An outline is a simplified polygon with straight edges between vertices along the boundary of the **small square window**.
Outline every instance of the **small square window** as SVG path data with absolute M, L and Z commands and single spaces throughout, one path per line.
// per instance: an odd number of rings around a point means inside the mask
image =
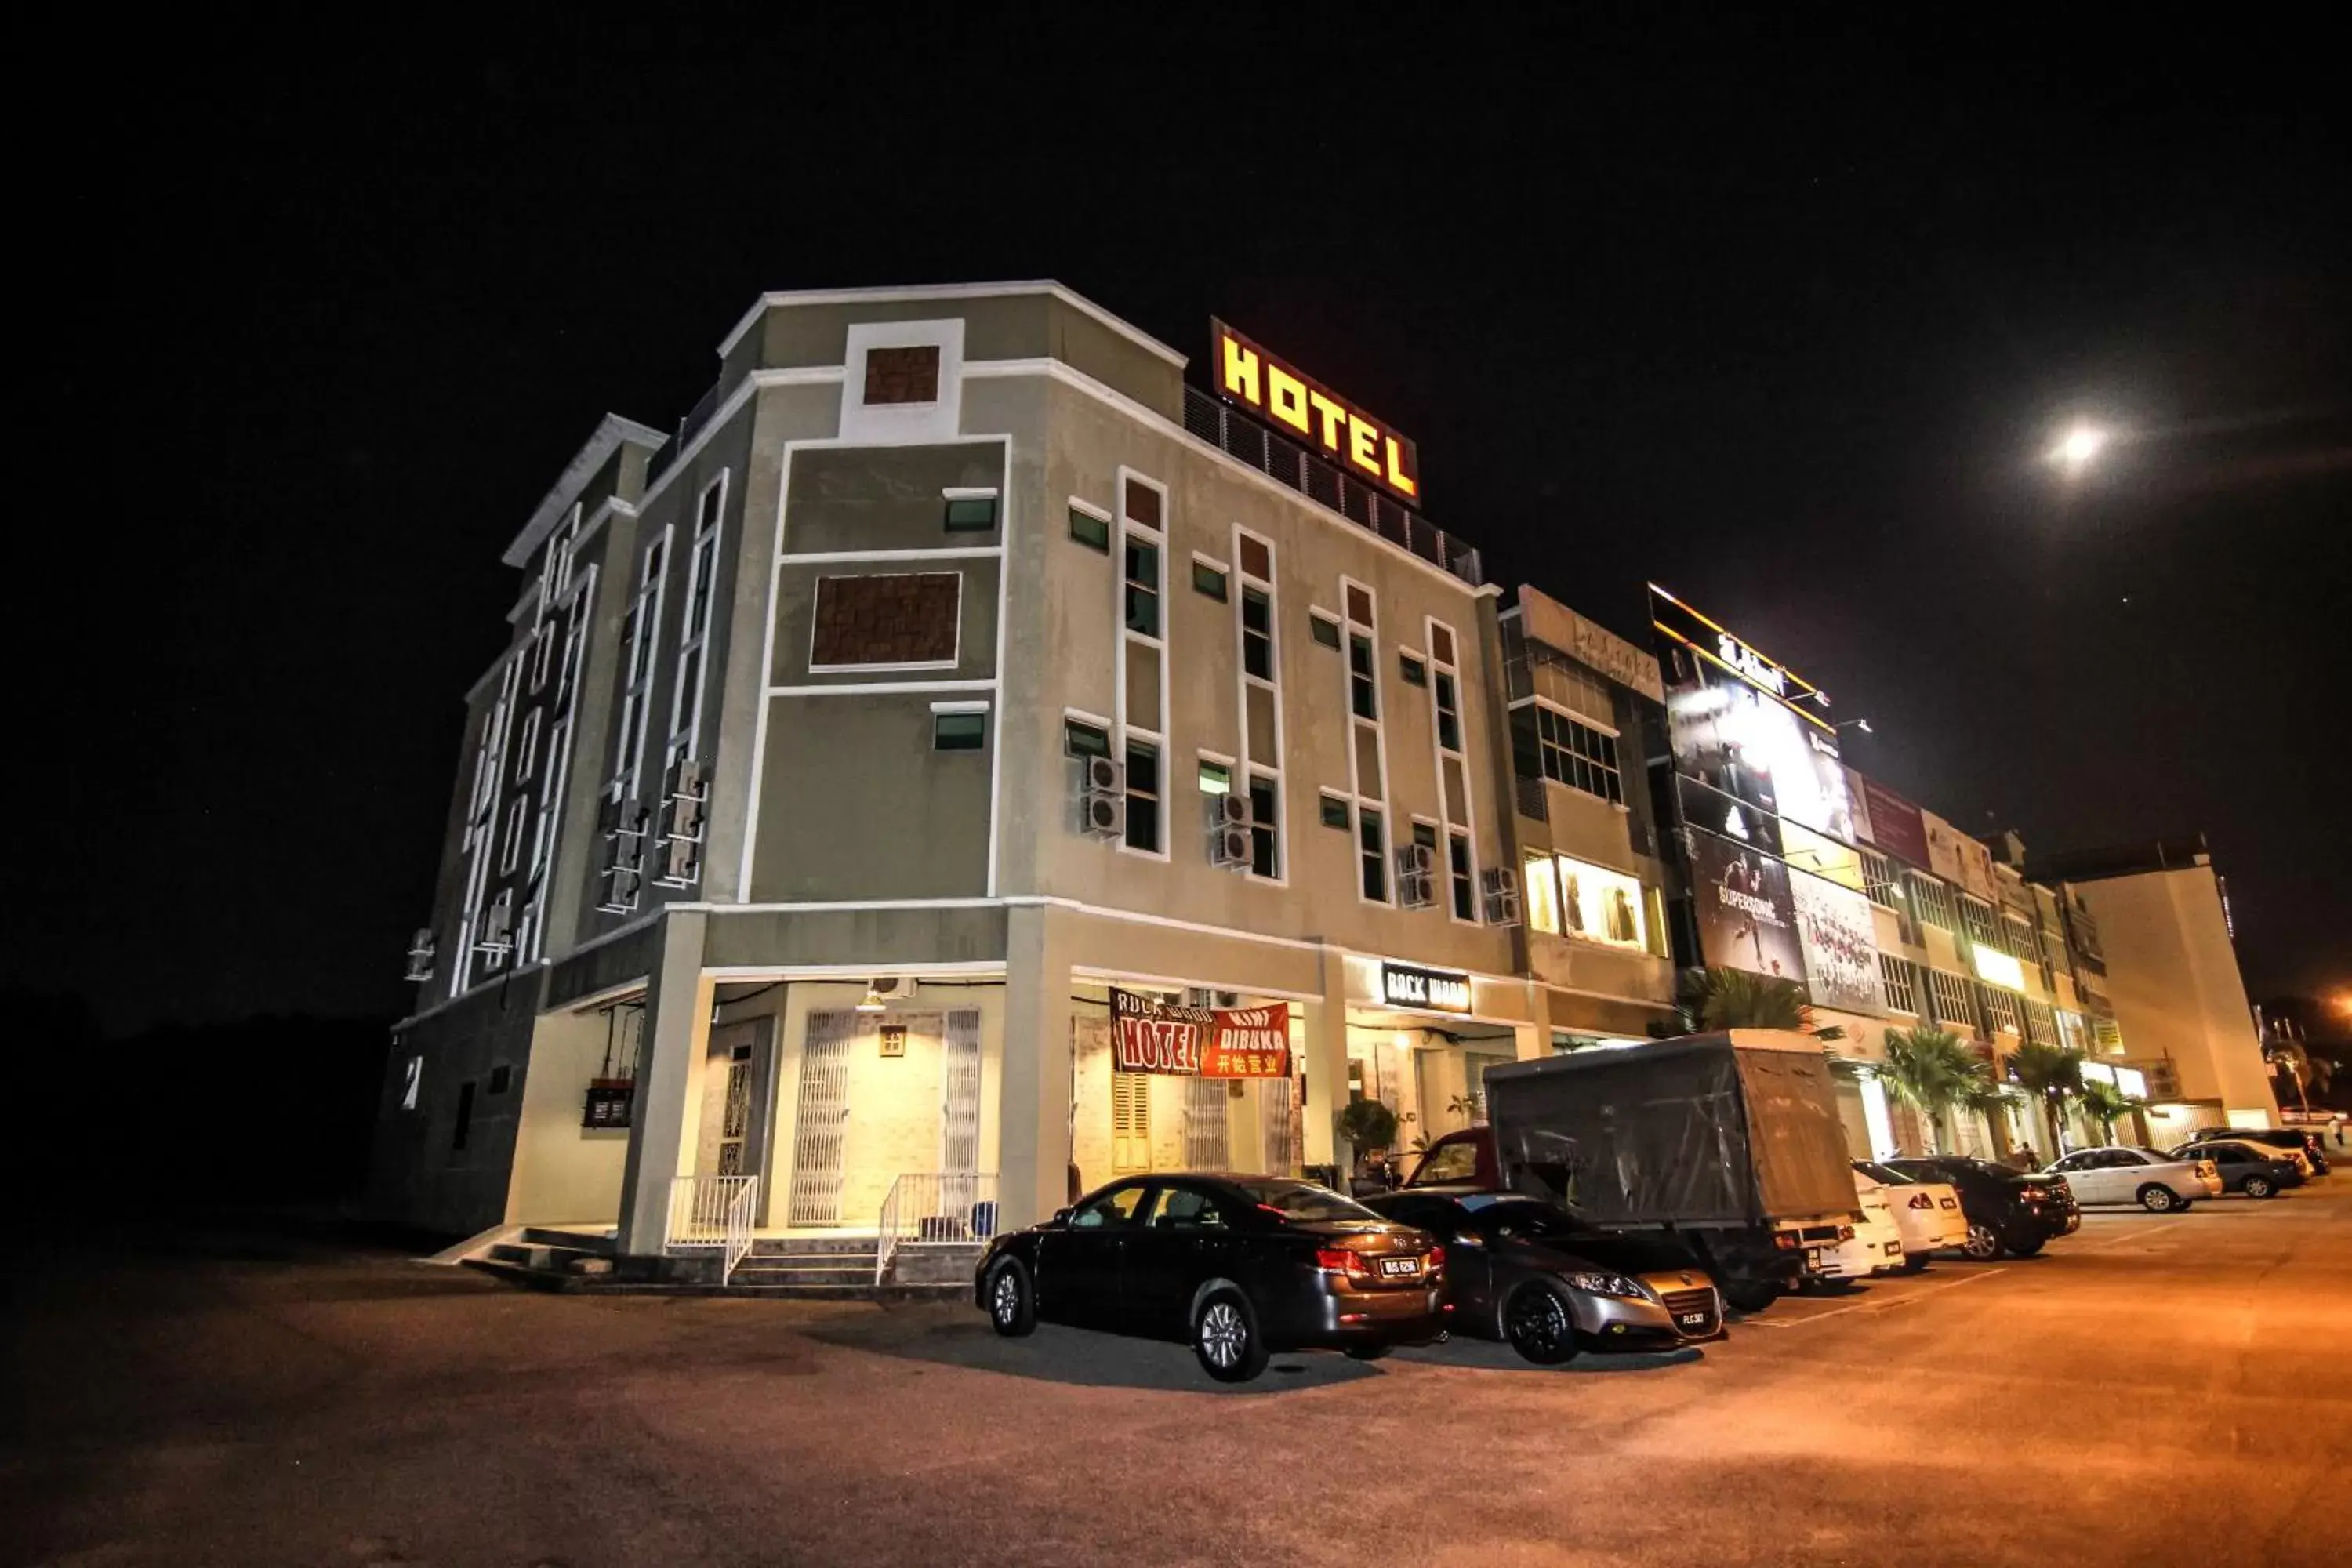
M 506 1094 L 509 1089 L 511 1069 L 509 1064 L 499 1064 L 492 1067 L 488 1079 L 488 1093 L 494 1096 Z
M 1324 826 L 1345 830 L 1350 826 L 1350 806 L 1345 799 L 1326 794 L 1320 795 L 1320 821 Z
M 1339 627 L 1336 620 L 1318 613 L 1310 615 L 1310 624 L 1314 641 L 1336 651 L 1341 645 Z
M 1108 733 L 1103 728 L 1074 720 L 1065 720 L 1065 753 L 1073 757 L 1108 757 L 1110 753 Z
M 1221 603 L 1226 602 L 1228 595 L 1228 579 L 1226 571 L 1195 561 L 1192 568 L 1192 586 L 1199 592 Z
M 951 711 L 935 713 L 933 717 L 933 749 L 939 751 L 981 750 L 985 742 L 986 715 L 982 712 Z
M 1205 795 L 1225 795 L 1232 793 L 1232 769 L 1227 765 L 1202 759 L 1198 765 L 1198 780 L 1200 792 Z
M 1108 554 L 1110 543 L 1110 531 L 1108 522 L 1074 508 L 1068 511 L 1069 537 L 1084 545 Z
M 1412 655 L 1400 652 L 1400 669 L 1402 679 L 1408 684 L 1419 687 L 1427 685 L 1427 668 L 1422 659 Z
M 944 524 L 947 531 L 990 531 L 997 526 L 998 500 L 996 497 L 963 498 L 950 499 L 946 501 Z
M 940 349 L 936 343 L 891 347 L 873 347 L 866 351 L 863 403 L 868 405 L 929 404 L 939 400 Z

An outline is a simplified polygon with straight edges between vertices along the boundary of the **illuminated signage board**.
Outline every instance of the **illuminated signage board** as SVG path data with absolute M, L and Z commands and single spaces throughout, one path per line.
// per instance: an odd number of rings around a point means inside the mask
M 1980 942 L 1971 944 L 1975 970 L 1979 978 L 2021 992 L 2024 990 L 2024 976 L 2021 962 L 2011 955 Z
M 1345 470 L 1379 485 L 1409 503 L 1419 504 L 1419 468 L 1415 444 L 1388 425 L 1213 318 L 1213 363 L 1217 392 L 1298 436 Z
M 1384 1002 L 1395 1006 L 1468 1015 L 1472 1007 L 1470 979 L 1465 973 L 1437 970 L 1382 961 L 1381 967 L 1381 993 Z
M 1671 641 L 1689 648 L 1706 660 L 1791 708 L 1792 711 L 1824 731 L 1832 730 L 1827 719 L 1827 699 L 1813 684 L 1764 656 L 1706 616 L 1654 584 L 1650 587 L 1654 627 Z

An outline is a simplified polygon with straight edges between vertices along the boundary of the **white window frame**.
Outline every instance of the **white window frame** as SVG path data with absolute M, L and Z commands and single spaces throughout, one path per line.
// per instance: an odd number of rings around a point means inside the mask
M 1890 1012 L 1916 1018 L 1921 1016 L 1918 979 L 1916 967 L 1909 959 L 1895 954 L 1880 952 L 1880 963 L 1883 997 Z
M 525 716 L 516 742 L 513 778 L 518 784 L 535 777 L 537 746 L 541 730 L 543 709 L 535 705 Z
M 1378 629 L 1380 610 L 1377 591 L 1370 584 L 1342 574 L 1339 578 L 1340 700 L 1347 722 L 1347 761 L 1358 863 L 1351 877 L 1358 901 L 1370 907 L 1397 908 L 1393 856 L 1398 843 L 1393 829 L 1400 817 L 1391 801 L 1384 718 L 1389 707 L 1380 688 L 1381 667 Z M 1363 892 L 1361 870 L 1363 817 L 1368 808 L 1381 818 L 1383 845 L 1382 899 L 1371 899 Z M 1375 715 L 1368 720 L 1356 712 L 1353 699 L 1355 674 L 1352 660 L 1353 639 L 1360 635 L 1368 640 Z M 1370 729 L 1378 776 L 1373 782 L 1377 794 L 1368 793 L 1360 775 L 1358 731 Z M 1360 591 L 1370 607 L 1371 621 L 1363 623 L 1353 616 L 1351 589 Z
M 698 498 L 695 530 L 689 547 L 689 569 L 675 665 L 672 710 L 664 759 L 665 773 L 680 759 L 697 754 L 701 717 L 708 686 L 709 627 L 716 609 L 715 586 L 720 563 L 726 501 L 731 470 L 723 469 Z M 687 691 L 687 660 L 694 656 L 693 690 Z
M 1453 624 L 1427 616 L 1423 623 L 1423 645 L 1429 651 L 1421 657 L 1424 672 L 1433 752 L 1433 773 L 1440 817 L 1440 842 L 1448 894 L 1444 903 L 1448 918 L 1456 924 L 1480 926 L 1478 833 L 1475 778 L 1470 766 L 1469 721 L 1463 679 L 1458 665 L 1462 640 Z M 1471 918 L 1464 920 L 1452 897 L 1451 844 L 1456 833 L 1466 836 L 1470 843 Z M 1458 765 L 1463 784 L 1463 805 L 1467 820 L 1457 823 L 1451 818 L 1444 771 L 1449 758 Z M 1449 749 L 1443 741 L 1440 701 L 1441 679 L 1451 684 L 1456 745 Z M 1444 645 L 1454 648 L 1453 659 L 1440 659 L 1436 654 L 1442 631 Z
M 1116 640 L 1114 664 L 1115 755 L 1125 769 L 1132 742 L 1139 742 L 1154 749 L 1159 759 L 1158 831 L 1154 846 L 1146 848 L 1129 843 L 1124 831 L 1114 848 L 1118 853 L 1168 862 L 1174 832 L 1170 803 L 1169 767 L 1173 748 L 1166 727 L 1171 717 L 1170 653 L 1171 608 L 1168 589 L 1169 535 L 1173 524 L 1170 485 L 1122 464 L 1115 472 L 1113 544 L 1116 565 L 1110 575 L 1111 605 Z M 1130 533 L 1152 544 L 1155 552 L 1156 635 L 1139 632 L 1128 627 L 1125 613 L 1127 542 Z M 1139 643 L 1157 653 L 1160 729 L 1132 724 L 1128 712 L 1128 650 Z M 1160 522 L 1157 527 L 1129 517 L 1125 507 L 1131 483 L 1158 494 Z M 1127 786 L 1130 802 L 1137 793 L 1130 777 Z
M 1254 826 L 1252 861 L 1244 873 L 1249 880 L 1271 887 L 1287 887 L 1288 855 L 1286 836 L 1291 816 L 1284 792 L 1283 762 L 1287 742 L 1281 685 L 1280 601 L 1276 580 L 1280 565 L 1273 539 L 1236 523 L 1230 530 L 1233 564 L 1226 574 L 1234 624 L 1239 763 L 1235 773 L 1249 799 L 1249 782 L 1261 775 L 1273 781 L 1276 821 L 1271 826 L 1273 874 L 1265 877 L 1256 870 Z M 1245 603 L 1252 590 L 1263 595 L 1266 604 L 1267 678 L 1248 673 L 1246 653 L 1249 636 L 1244 625 Z M 1264 759 L 1252 752 L 1249 717 L 1250 692 L 1255 689 L 1266 691 L 1272 710 L 1275 756 Z M 1267 574 L 1262 578 L 1245 570 L 1245 540 L 1265 552 Z
M 644 742 L 649 724 L 650 693 L 658 661 L 656 651 L 663 613 L 675 524 L 665 524 L 659 535 L 647 542 L 640 556 L 639 584 L 632 614 L 632 635 L 624 652 L 624 693 L 611 793 L 613 800 L 644 799 L 641 783 Z

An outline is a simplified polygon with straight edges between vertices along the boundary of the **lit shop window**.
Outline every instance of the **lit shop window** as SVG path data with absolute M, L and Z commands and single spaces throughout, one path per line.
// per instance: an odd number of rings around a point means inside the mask
M 1643 896 L 1637 879 L 1565 857 L 1556 858 L 1561 889 L 1561 910 L 1568 934 L 1620 946 L 1640 947 L 1644 945 L 1641 908 Z
M 1561 931 L 1559 893 L 1554 864 L 1550 857 L 1529 856 L 1524 861 L 1523 889 L 1526 924 L 1532 930 L 1557 935 Z

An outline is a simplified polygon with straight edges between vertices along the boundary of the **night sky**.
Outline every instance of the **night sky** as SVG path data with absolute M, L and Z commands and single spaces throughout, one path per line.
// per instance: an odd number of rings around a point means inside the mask
M 1498 581 L 1531 581 L 1627 635 L 1646 637 L 1641 584 L 1654 576 L 1874 722 L 1848 757 L 1969 830 L 2016 826 L 2041 851 L 2204 829 L 2229 882 L 2254 994 L 2352 984 L 2352 800 L 2342 788 L 2352 583 L 2352 273 L 2342 84 L 2317 39 L 2263 33 L 2239 52 L 2204 37 L 2149 60 L 2161 11 L 2089 18 L 2072 37 L 2028 10 L 1979 35 L 1945 25 L 1785 23 L 1393 36 L 1340 12 L 1323 34 L 1238 16 L 1151 38 L 1082 37 L 1058 16 L 833 29 L 621 28 L 548 11 L 498 33 L 158 39 L 126 140 L 64 204 L 68 231 L 109 251 L 86 271 L 68 542 L 121 617 L 83 701 L 56 665 L 63 775 L 86 805 L 34 867 L 38 927 L 12 949 L 10 984 L 89 995 L 110 1027 L 289 1010 L 395 1016 L 404 939 L 425 913 L 467 687 L 500 649 L 518 581 L 496 558 L 606 409 L 669 429 L 715 377 L 715 345 L 761 289 L 1055 277 L 1198 359 L 1213 311 L 1417 438 L 1432 520 L 1484 547 Z M 2134 437 L 2072 488 L 2037 459 L 2063 419 L 2107 419 Z

